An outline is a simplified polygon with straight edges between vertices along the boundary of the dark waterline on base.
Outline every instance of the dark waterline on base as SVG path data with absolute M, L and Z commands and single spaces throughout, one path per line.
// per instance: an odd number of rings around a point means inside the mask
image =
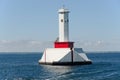
M 117 52 L 116 54 L 115 52 L 109 53 L 110 52 L 106 53 L 95 54 L 91 53 L 86 55 L 92 60 L 92 64 L 90 65 L 72 66 L 58 66 L 44 65 L 40 65 L 38 62 L 39 59 L 41 58 L 42 54 L 38 53 L 34 53 L 28 54 L 30 53 L 18 54 L 14 54 L 16 53 L 10 54 L 0 54 L 0 80 L 46 80 L 44 79 L 53 80 L 70 80 L 68 79 L 75 80 L 120 80 L 120 53 Z
M 58 66 L 70 66 L 83 65 L 88 65 L 93 63 L 90 61 L 86 61 L 84 62 L 55 62 L 51 63 L 47 62 L 41 62 L 38 64 L 45 65 Z

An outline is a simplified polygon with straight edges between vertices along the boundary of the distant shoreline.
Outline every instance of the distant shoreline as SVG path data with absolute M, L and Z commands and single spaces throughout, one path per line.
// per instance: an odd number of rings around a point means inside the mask
M 93 55 L 93 53 L 97 54 L 106 53 L 120 53 L 120 51 L 84 51 L 84 52 L 89 54 L 92 53 Z
M 0 52 L 0 54 L 42 54 L 44 52 Z M 92 54 L 90 53 L 95 54 L 108 53 L 120 53 L 120 51 L 83 51 L 87 54 Z
M 0 52 L 0 54 L 42 54 L 44 52 Z

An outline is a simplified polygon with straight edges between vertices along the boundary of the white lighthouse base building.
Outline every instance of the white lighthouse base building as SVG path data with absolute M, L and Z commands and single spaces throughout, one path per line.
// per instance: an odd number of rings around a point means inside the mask
M 57 65 L 76 65 L 91 64 L 92 63 L 90 59 L 88 59 L 88 58 L 84 52 L 83 52 L 82 48 L 73 48 L 73 50 L 72 50 L 69 48 L 47 48 L 44 52 L 42 57 L 39 61 L 40 64 Z

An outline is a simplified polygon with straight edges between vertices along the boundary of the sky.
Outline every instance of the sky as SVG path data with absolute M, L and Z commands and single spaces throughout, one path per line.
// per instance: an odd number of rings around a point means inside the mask
M 84 51 L 120 51 L 120 1 L 118 0 L 69 0 L 0 0 L 0 52 L 40 52 L 44 50 L 45 48 L 49 47 L 53 47 L 54 42 L 58 36 L 58 9 L 59 9 L 64 6 L 70 11 L 69 18 L 69 27 L 70 41 L 74 41 L 75 43 L 75 47 L 82 47 Z

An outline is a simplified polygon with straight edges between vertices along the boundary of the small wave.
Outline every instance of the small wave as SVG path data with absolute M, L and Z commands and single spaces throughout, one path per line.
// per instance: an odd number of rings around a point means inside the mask
M 111 73 L 105 76 L 106 77 L 108 77 L 113 76 L 117 74 L 117 72 L 112 72 L 114 73 Z

